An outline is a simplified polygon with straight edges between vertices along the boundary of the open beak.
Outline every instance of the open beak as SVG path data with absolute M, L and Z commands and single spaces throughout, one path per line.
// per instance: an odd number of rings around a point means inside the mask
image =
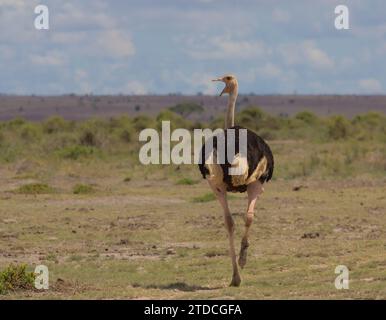
M 219 78 L 211 80 L 215 82 L 216 81 L 224 82 L 222 78 Z M 219 96 L 222 96 L 226 91 L 226 87 L 227 89 L 226 85 L 225 87 L 222 91 Z

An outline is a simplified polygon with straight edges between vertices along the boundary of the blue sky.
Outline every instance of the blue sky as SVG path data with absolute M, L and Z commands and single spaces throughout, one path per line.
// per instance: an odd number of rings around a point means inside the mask
M 232 73 L 239 77 L 240 92 L 261 94 L 284 93 L 315 94 L 319 93 L 336 94 L 386 94 L 386 2 L 381 0 L 360 1 L 304 0 L 231 0 L 112 0 L 0 0 L 0 93 L 35 94 L 93 93 L 98 94 L 164 94 L 171 93 L 194 94 L 198 92 L 217 94 L 220 87 L 208 80 L 226 73 Z M 50 14 L 50 30 L 44 31 L 34 29 L 34 7 L 38 4 L 47 4 Z M 350 30 L 336 30 L 334 26 L 334 8 L 340 4 L 346 4 L 350 11 Z

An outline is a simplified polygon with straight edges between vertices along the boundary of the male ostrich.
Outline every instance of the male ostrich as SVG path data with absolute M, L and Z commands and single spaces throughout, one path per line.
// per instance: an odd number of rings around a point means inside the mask
M 247 192 L 248 196 L 248 204 L 245 216 L 245 231 L 241 242 L 241 246 L 238 263 L 241 268 L 245 266 L 247 258 L 247 249 L 249 245 L 248 234 L 253 219 L 256 200 L 263 191 L 263 183 L 269 181 L 272 177 L 274 165 L 274 161 L 272 153 L 269 147 L 264 140 L 252 131 L 238 126 L 234 126 L 234 117 L 236 100 L 238 95 L 238 83 L 236 77 L 232 75 L 227 75 L 212 81 L 221 81 L 225 83 L 225 87 L 220 96 L 225 93 L 229 94 L 228 108 L 226 116 L 225 129 L 223 136 L 225 140 L 225 148 L 229 148 L 228 143 L 235 143 L 233 159 L 226 159 L 224 164 L 217 164 L 217 150 L 218 136 L 213 136 L 213 147 L 209 155 L 205 151 L 205 144 L 201 152 L 201 160 L 199 166 L 202 176 L 206 179 L 221 205 L 224 212 L 225 225 L 228 232 L 230 248 L 230 253 L 233 269 L 233 274 L 230 286 L 240 286 L 241 280 L 237 264 L 234 243 L 234 222 L 227 203 L 227 191 L 232 192 Z M 247 131 L 247 138 L 246 155 L 239 153 L 240 132 L 241 128 Z M 240 175 L 229 175 L 229 169 L 236 166 L 241 170 Z M 233 139 L 227 139 L 227 130 L 234 129 L 235 141 L 229 141 Z

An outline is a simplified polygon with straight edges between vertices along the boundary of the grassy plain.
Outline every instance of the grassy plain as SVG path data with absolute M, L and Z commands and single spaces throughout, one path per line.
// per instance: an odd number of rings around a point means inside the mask
M 386 299 L 386 152 L 382 127 L 377 127 L 377 131 L 360 130 L 357 123 L 342 119 L 309 126 L 265 127 L 261 129 L 272 147 L 276 160 L 275 180 L 266 185 L 264 194 L 258 203 L 251 234 L 248 262 L 241 274 L 243 282 L 239 288 L 230 288 L 231 270 L 227 237 L 220 208 L 194 165 L 144 166 L 137 162 L 138 145 L 135 131 L 150 120 L 143 119 L 126 125 L 128 120 L 112 121 L 108 128 L 92 121 L 80 126 L 55 119 L 43 124 L 16 120 L 2 124 L 0 131 L 0 270 L 12 264 L 27 264 L 31 270 L 38 264 L 48 265 L 50 273 L 50 287 L 48 291 L 19 290 L 0 295 L 1 299 L 31 298 L 36 299 L 70 299 L 74 298 L 133 299 L 155 298 L 170 299 L 257 299 L 346 299 L 357 298 Z M 236 223 L 237 252 L 243 228 L 242 215 L 246 207 L 245 194 L 232 194 L 229 201 Z M 337 290 L 334 285 L 336 265 L 346 265 L 350 271 L 350 290 Z M 249 112 L 246 116 L 255 118 L 260 116 Z

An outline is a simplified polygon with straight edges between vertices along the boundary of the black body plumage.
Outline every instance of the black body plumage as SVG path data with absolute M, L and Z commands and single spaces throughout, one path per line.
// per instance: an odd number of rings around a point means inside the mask
M 239 133 L 241 129 L 247 130 L 247 151 L 248 173 L 248 178 L 250 177 L 257 167 L 261 159 L 265 157 L 267 161 L 266 171 L 257 179 L 262 183 L 267 182 L 272 178 L 274 167 L 274 160 L 273 155 L 269 146 L 262 138 L 252 131 L 239 126 L 234 126 L 224 131 L 225 139 L 225 151 L 227 152 L 228 143 L 233 143 L 232 141 L 228 141 L 227 136 L 227 130 L 231 129 L 235 129 L 235 154 L 239 154 Z M 223 181 L 227 187 L 227 191 L 234 192 L 245 192 L 247 189 L 247 185 L 242 185 L 234 186 L 232 183 L 232 176 L 228 174 L 231 163 L 226 159 L 225 163 L 220 165 L 223 172 Z M 209 173 L 209 171 L 205 164 L 205 145 L 207 142 L 203 145 L 201 152 L 201 156 L 199 168 L 204 180 Z M 217 137 L 216 134 L 213 138 L 213 151 L 217 152 Z M 211 153 L 206 151 L 206 157 Z

